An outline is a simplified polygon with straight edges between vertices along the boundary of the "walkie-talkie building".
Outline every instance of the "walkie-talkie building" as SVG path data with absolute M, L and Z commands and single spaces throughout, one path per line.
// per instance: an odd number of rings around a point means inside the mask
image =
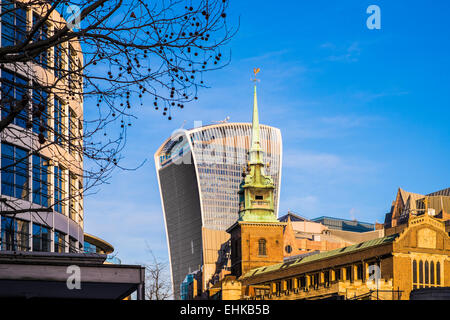
M 173 288 L 175 299 L 179 298 L 180 286 L 186 275 L 202 268 L 202 285 L 205 290 L 209 280 L 216 270 L 216 263 L 221 245 L 229 239 L 229 235 L 224 231 L 238 219 L 239 203 L 238 192 L 242 177 L 242 172 L 247 163 L 251 132 L 251 123 L 223 123 L 186 130 L 180 129 L 164 142 L 155 154 L 155 161 L 165 222 L 168 244 Z M 275 185 L 275 213 L 277 213 L 281 172 L 282 143 L 280 130 L 273 127 L 261 125 L 261 140 L 265 153 L 264 162 L 268 164 L 267 173 L 273 178 Z

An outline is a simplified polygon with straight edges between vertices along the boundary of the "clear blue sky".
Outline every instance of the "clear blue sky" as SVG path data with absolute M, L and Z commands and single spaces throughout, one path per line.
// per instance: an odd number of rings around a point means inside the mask
M 212 88 L 200 92 L 199 100 L 174 113 L 171 122 L 153 110 L 150 97 L 130 129 L 124 164 L 132 167 L 147 159 L 144 166 L 133 172 L 115 172 L 110 185 L 103 186 L 98 193 L 85 199 L 85 231 L 99 236 L 112 243 L 123 263 L 140 263 L 150 260 L 146 251 L 149 246 L 159 258 L 168 259 L 163 218 L 153 158 L 154 150 L 185 120 L 190 128 L 197 119 L 206 124 L 230 116 L 233 122 L 251 121 L 252 91 L 250 79 L 253 67 L 260 67 L 259 102 L 261 123 L 281 128 L 284 152 L 280 208 L 281 215 L 289 209 L 311 218 L 326 215 L 371 222 L 382 222 L 399 186 L 411 192 L 428 193 L 450 186 L 450 132 L 449 128 L 450 112 L 450 28 L 448 24 L 450 2 L 446 0 L 346 1 L 317 0 L 313 1 L 237 1 L 233 0 L 228 14 L 230 23 L 240 21 L 240 30 L 228 47 L 231 52 L 231 63 L 225 69 L 206 75 L 205 79 Z M 366 26 L 366 8 L 374 3 L 381 8 L 381 30 L 368 30 Z M 84 105 L 88 109 L 95 105 Z

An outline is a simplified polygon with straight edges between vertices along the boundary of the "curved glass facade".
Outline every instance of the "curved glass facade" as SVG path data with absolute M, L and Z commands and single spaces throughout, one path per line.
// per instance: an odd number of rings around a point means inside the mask
M 193 157 L 199 182 L 202 207 L 203 226 L 210 229 L 225 230 L 238 219 L 239 201 L 237 192 L 242 181 L 242 171 L 247 163 L 251 132 L 251 124 L 225 124 L 220 126 L 213 126 L 195 130 L 189 134 L 193 148 Z M 281 161 L 281 135 L 278 129 L 266 126 L 261 126 L 261 139 L 265 152 L 263 161 L 270 164 L 266 173 L 272 177 L 276 186 L 274 198 L 275 202 L 275 212 L 277 212 Z
M 215 268 L 219 247 L 229 238 L 225 231 L 237 220 L 239 215 L 239 205 L 238 192 L 242 177 L 242 171 L 246 167 L 251 136 L 251 123 L 224 123 L 185 130 L 181 130 L 168 139 L 155 154 L 155 161 L 158 177 L 165 220 L 175 297 L 179 297 L 179 288 L 186 275 L 198 269 L 202 265 L 204 275 L 203 284 L 204 288 Z M 269 164 L 266 173 L 272 177 L 276 188 L 274 194 L 275 214 L 277 215 L 281 174 L 282 142 L 280 130 L 269 126 L 261 125 L 261 141 L 264 152 L 264 162 Z

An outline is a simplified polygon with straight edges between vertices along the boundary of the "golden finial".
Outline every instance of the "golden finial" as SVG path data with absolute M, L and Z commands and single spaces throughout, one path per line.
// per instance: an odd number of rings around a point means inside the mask
M 254 79 L 251 80 L 255 82 L 259 81 L 259 79 L 257 79 L 257 75 L 260 71 L 260 68 L 255 68 L 253 69 L 254 75 Z

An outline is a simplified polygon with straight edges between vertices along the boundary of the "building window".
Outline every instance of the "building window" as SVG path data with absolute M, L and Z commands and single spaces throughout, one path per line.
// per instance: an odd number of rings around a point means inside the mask
M 11 217 L 1 216 L 1 250 L 20 251 L 29 251 L 29 222 L 18 219 Z
M 33 224 L 33 236 L 32 234 L 33 240 L 33 251 L 49 252 L 50 250 L 50 229 L 41 225 L 37 224 Z
M 435 284 L 435 270 L 434 263 L 435 262 L 431 261 L 430 266 L 430 284 L 433 285 Z
M 55 96 L 54 103 L 54 142 L 61 146 L 63 145 L 64 135 L 64 122 L 63 124 L 64 116 L 64 106 L 60 99 L 56 97 Z
M 27 128 L 28 116 L 28 105 L 24 105 L 26 90 L 28 83 L 26 79 L 14 73 L 2 69 L 1 94 L 1 110 L 2 118 L 6 118 L 10 114 L 11 110 L 16 109 L 16 106 L 21 108 L 20 112 L 15 116 L 12 123 L 19 126 L 23 128 Z
M 33 36 L 33 42 L 43 41 L 47 40 L 48 36 L 48 25 L 47 23 L 43 23 L 36 31 Z M 47 50 L 42 50 L 35 58 L 35 62 L 41 65 L 42 67 L 47 68 L 48 66 L 48 54 Z M 41 19 L 41 18 L 38 14 L 33 12 L 33 27 L 38 24 Z
M 69 119 L 68 124 L 69 126 L 68 131 L 69 135 L 68 140 L 69 152 L 73 155 L 74 155 L 76 148 L 77 128 L 77 118 L 75 113 L 70 107 L 69 110 Z
M 286 281 L 287 289 L 288 291 L 292 291 L 293 289 L 293 279 L 289 279 L 287 280 Z
M 65 191 L 64 189 L 65 181 L 64 177 L 65 171 L 64 169 L 58 166 L 54 166 L 54 210 L 62 214 L 65 214 Z
M 29 194 L 28 179 L 29 174 L 28 169 L 28 154 L 27 150 L 5 143 L 1 143 L 1 190 L 3 195 L 11 196 L 16 198 L 27 199 Z
M 69 216 L 72 220 L 76 221 L 77 217 L 77 214 L 76 201 L 78 197 L 77 192 L 77 180 L 76 176 L 72 173 L 69 173 Z
M 32 199 L 33 203 L 38 204 L 45 207 L 49 207 L 49 199 L 50 177 L 50 173 L 49 160 L 37 155 L 33 155 L 32 159 L 33 165 L 33 170 L 32 195 Z
M 276 282 L 275 285 L 275 291 L 276 293 L 280 293 L 281 291 L 281 282 L 279 281 L 280 282 Z
M 258 251 L 260 256 L 265 256 L 267 255 L 266 244 L 266 240 L 264 239 L 260 239 L 258 243 L 259 245 L 259 251 Z
M 415 259 L 413 262 L 413 288 L 416 289 L 417 289 L 417 262 Z
M 34 83 L 33 82 L 32 99 L 32 108 L 33 128 L 33 132 L 37 134 L 42 134 L 46 139 L 48 135 L 48 92 L 39 88 L 38 84 Z
M 69 237 L 69 252 L 72 253 L 76 253 L 78 252 L 77 247 L 77 243 L 76 239 L 70 236 Z
M 432 287 L 441 286 L 440 271 L 440 262 L 430 261 L 419 261 L 419 263 L 415 260 L 413 260 L 412 265 L 412 271 L 413 289 L 428 287 Z
M 330 270 L 329 272 L 328 270 L 324 272 L 324 282 L 327 287 L 330 283 Z
M 419 287 L 422 288 L 423 286 L 424 275 L 423 272 L 423 261 L 420 261 L 419 264 L 419 283 L 420 283 Z
M 70 89 L 75 89 L 76 87 L 76 83 L 78 80 L 77 73 L 80 72 L 77 59 L 77 53 L 76 51 L 71 44 L 69 44 L 68 49 L 68 60 L 67 58 L 68 66 L 68 84 Z
M 300 276 L 302 277 L 297 278 L 297 284 L 299 288 L 305 288 L 306 286 L 306 280 L 305 276 Z
M 352 277 L 351 266 L 345 268 L 346 276 L 346 280 L 349 281 L 353 281 Z
M 55 231 L 54 234 L 54 252 L 60 253 L 64 253 L 65 251 L 66 246 L 65 243 L 65 234 L 61 232 Z
M 290 245 L 286 245 L 285 248 L 286 253 L 290 254 L 292 251 L 292 247 Z
M 62 62 L 62 44 L 56 44 L 58 45 L 54 46 L 54 73 L 56 78 L 61 78 L 62 74 L 63 63 Z
M 78 222 L 82 227 L 83 225 L 83 185 L 81 181 L 78 181 L 78 191 L 79 195 L 78 210 Z
M 338 269 L 334 271 L 335 273 L 335 279 L 336 281 L 340 281 L 341 279 L 341 269 Z
M 439 287 L 441 285 L 441 281 L 440 268 L 440 262 L 437 262 L 436 265 L 436 283 Z
M 84 244 L 84 252 L 87 253 L 97 253 L 97 247 L 94 245 L 90 243 L 85 241 Z
M 16 45 L 20 43 L 25 39 L 26 31 L 26 10 L 17 3 L 13 3 L 12 1 L 8 0 L 3 0 L 1 6 L 2 7 L 1 24 L 2 28 L 1 33 L 2 43 L 2 47 L 12 46 Z
M 358 264 L 357 267 L 357 280 L 362 280 L 363 278 L 363 266 L 362 264 Z
M 317 273 L 313 275 L 313 285 L 314 289 L 318 289 L 319 285 L 319 274 Z

